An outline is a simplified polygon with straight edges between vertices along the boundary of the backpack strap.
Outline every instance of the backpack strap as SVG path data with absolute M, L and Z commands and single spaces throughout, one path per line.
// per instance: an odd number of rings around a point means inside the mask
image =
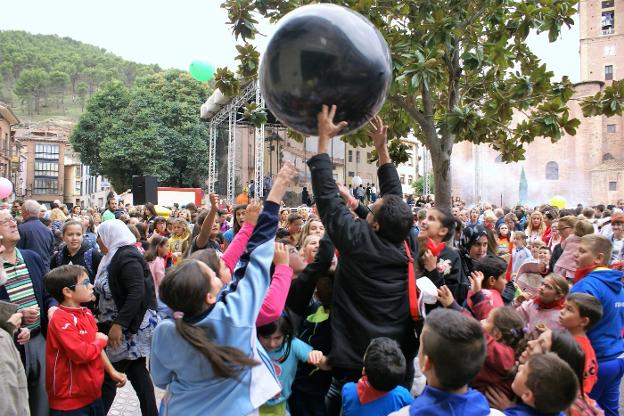
M 419 321 L 418 299 L 419 295 L 417 286 L 416 281 L 416 276 L 414 268 L 414 262 L 407 240 L 404 240 L 404 245 L 408 259 L 408 286 L 409 306 L 411 318 L 415 321 Z
M 84 257 L 85 264 L 90 275 L 94 275 L 93 270 L 93 247 L 85 252 Z

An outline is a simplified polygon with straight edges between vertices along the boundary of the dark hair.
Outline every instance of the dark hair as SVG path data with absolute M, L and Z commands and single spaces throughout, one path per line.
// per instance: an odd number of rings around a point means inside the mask
M 583 293 L 573 293 L 567 296 L 567 302 L 575 304 L 578 308 L 580 317 L 589 319 L 588 325 L 583 329 L 587 330 L 597 323 L 603 317 L 603 307 L 600 301 L 595 297 L 589 294 Z
M 197 260 L 202 262 L 208 266 L 218 277 L 220 270 L 220 262 L 216 250 L 209 248 L 194 251 L 189 257 L 189 258 Z
M 126 224 L 127 227 L 135 237 L 135 238 L 137 242 L 141 240 L 141 236 L 138 230 L 134 225 L 130 224 Z
M 478 260 L 474 261 L 474 271 L 479 271 L 483 273 L 485 279 L 492 277 L 497 278 L 507 270 L 507 262 L 502 258 L 498 256 L 489 254 L 484 257 Z
M 526 382 L 526 387 L 533 393 L 534 401 L 534 407 L 537 411 L 545 413 L 557 413 L 569 408 L 576 398 L 579 390 L 579 383 L 572 370 L 569 364 L 553 353 L 532 355 L 526 364 L 529 372 Z
M 440 208 L 441 207 L 431 208 L 439 213 L 439 220 L 443 227 L 448 229 L 447 234 L 444 236 L 443 241 L 447 241 L 451 240 L 453 236 L 458 222 L 451 212 L 446 209 Z
M 581 393 L 584 399 L 584 394 L 589 392 L 583 392 L 583 386 L 585 363 L 585 353 L 578 341 L 566 330 L 556 329 L 551 331 L 551 352 L 555 353 L 571 367 L 576 376 L 579 381 Z
M 486 346 L 484 334 L 479 322 L 459 312 L 450 309 L 436 308 L 426 317 L 424 331 L 427 335 L 421 338 L 421 347 L 432 363 L 435 374 L 443 390 L 455 390 L 464 386 L 478 374 L 485 360 L 486 352 Z
M 140 241 L 147 240 L 146 231 L 147 233 L 146 227 L 144 223 L 138 223 L 134 225 L 139 233 L 140 237 Z
M 382 199 L 381 205 L 374 215 L 374 219 L 379 225 L 378 235 L 383 238 L 393 243 L 400 243 L 406 239 L 413 225 L 413 216 L 410 208 L 399 195 L 384 195 Z
M 159 293 L 161 300 L 174 311 L 184 312 L 185 317 L 191 318 L 198 315 L 204 311 L 206 296 L 211 289 L 209 279 L 199 261 L 190 259 L 185 259 L 169 271 L 160 284 Z M 210 363 L 216 376 L 226 378 L 237 377 L 245 367 L 252 367 L 260 364 L 238 349 L 230 346 L 218 345 L 211 338 L 205 328 L 201 328 L 187 323 L 185 319 L 175 319 L 176 330 L 191 346 L 201 352 Z
M 289 318 L 285 315 L 282 315 L 278 320 L 262 326 L 257 327 L 257 335 L 263 337 L 269 337 L 279 330 L 284 335 L 284 340 L 281 348 L 284 352 L 280 361 L 282 362 L 287 360 L 291 351 L 292 341 L 294 337 L 294 330 Z
M 372 340 L 367 347 L 364 357 L 364 367 L 369 384 L 375 389 L 383 391 L 390 391 L 404 381 L 406 369 L 406 360 L 397 342 L 387 337 L 380 337 Z
M 296 212 L 289 214 L 287 218 L 287 222 L 289 225 L 293 223 L 298 220 L 303 220 L 302 216 Z
M 88 276 L 88 272 L 83 266 L 77 265 L 63 265 L 52 270 L 47 273 L 44 278 L 45 289 L 52 297 L 60 303 L 62 303 L 65 299 L 63 292 L 64 288 L 76 285 L 78 283 L 78 279 L 83 275 Z
M 505 344 L 513 348 L 516 358 L 525 350 L 527 344 L 528 338 L 524 331 L 525 324 L 523 318 L 516 310 L 511 307 L 506 306 L 494 309 L 493 316 L 493 325 L 502 335 L 501 341 Z
M 62 235 L 64 235 L 68 228 L 71 226 L 77 225 L 80 226 L 81 230 L 81 232 L 84 232 L 83 225 L 80 221 L 76 220 L 69 220 L 64 223 L 62 229 Z
M 145 208 L 146 214 L 150 214 L 155 217 L 157 216 L 157 214 L 154 203 L 148 202 L 145 204 Z M 146 219 L 148 219 L 150 218 L 146 215 L 145 214 Z
M 232 211 L 233 218 L 232 222 L 233 234 L 236 235 L 241 228 L 241 225 L 239 225 L 237 219 L 236 220 L 236 215 L 239 210 L 246 210 L 247 206 L 247 204 L 241 204 L 243 205 L 238 205 L 233 208 L 233 213 Z
M 148 248 L 145 253 L 144 256 L 146 262 L 150 262 L 157 258 L 158 258 L 158 247 L 162 246 L 168 243 L 168 239 L 165 237 L 156 234 L 156 235 L 152 236 L 150 240 L 149 239 L 149 244 Z

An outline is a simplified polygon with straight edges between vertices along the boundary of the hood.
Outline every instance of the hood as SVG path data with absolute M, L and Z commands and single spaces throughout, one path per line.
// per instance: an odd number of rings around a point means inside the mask
M 608 269 L 604 268 L 600 268 L 595 270 L 588 274 L 585 278 L 586 279 L 590 276 L 604 283 L 609 289 L 615 293 L 619 293 L 623 286 L 622 281 L 623 276 L 624 278 L 624 272 L 617 270 Z
M 430 386 L 426 386 L 422 394 L 418 396 L 410 407 L 410 416 L 414 416 L 422 414 L 432 415 L 459 416 L 477 416 L 490 414 L 490 409 L 487 400 L 480 392 L 469 388 L 465 394 L 456 394 L 450 393 L 434 388 Z

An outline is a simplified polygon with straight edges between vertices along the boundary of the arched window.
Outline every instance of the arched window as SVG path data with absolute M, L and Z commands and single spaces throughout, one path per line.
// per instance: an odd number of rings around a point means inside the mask
M 503 162 L 502 157 L 502 156 L 500 153 L 495 159 L 495 161 L 493 162 L 497 163 L 501 163 Z
M 604 153 L 602 157 L 602 161 L 605 161 L 612 160 L 615 158 L 609 153 Z
M 559 168 L 557 163 L 553 161 L 551 161 L 546 164 L 546 175 L 545 175 L 547 180 L 558 180 L 559 178 Z

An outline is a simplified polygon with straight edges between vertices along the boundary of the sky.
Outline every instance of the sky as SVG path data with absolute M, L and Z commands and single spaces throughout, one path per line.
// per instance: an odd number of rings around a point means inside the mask
M 146 64 L 157 64 L 166 69 L 171 68 L 187 70 L 193 60 L 208 61 L 217 67 L 227 66 L 235 70 L 236 42 L 227 21 L 227 13 L 219 7 L 223 0 L 113 0 L 104 1 L 80 0 L 3 0 L 0 16 L 0 30 L 21 30 L 41 34 L 55 34 L 98 46 L 126 59 Z M 570 29 L 564 29 L 558 41 L 553 44 L 548 43 L 546 35 L 531 35 L 528 40 L 533 50 L 554 73 L 557 80 L 567 74 L 573 82 L 579 81 L 579 42 L 578 19 L 574 19 L 578 22 Z M 260 31 L 264 34 L 254 42 L 262 53 L 272 32 L 272 26 L 267 22 L 261 22 Z

